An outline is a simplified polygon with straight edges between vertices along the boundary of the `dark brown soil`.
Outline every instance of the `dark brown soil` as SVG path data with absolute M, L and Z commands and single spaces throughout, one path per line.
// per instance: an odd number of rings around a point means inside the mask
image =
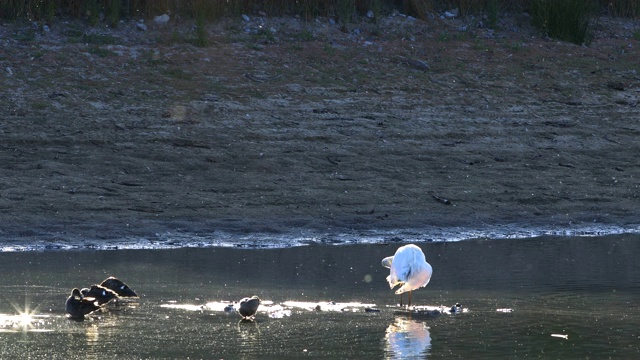
M 88 28 L 79 23 L 58 21 L 49 32 L 33 31 L 31 25 L 9 24 L 0 27 L 0 236 L 7 241 L 25 239 L 110 239 L 136 236 L 153 237 L 171 230 L 207 235 L 219 231 L 248 234 L 315 231 L 328 234 L 376 229 L 428 229 L 455 226 L 477 229 L 493 226 L 556 228 L 608 225 L 637 228 L 640 187 L 640 107 L 640 47 L 637 21 L 603 18 L 589 47 L 544 38 L 516 17 L 493 31 L 463 20 L 425 22 L 396 16 L 383 19 L 378 25 L 363 21 L 343 29 L 324 20 L 306 23 L 296 19 L 229 19 L 209 27 L 209 46 L 196 48 L 191 24 L 171 22 L 163 27 L 148 20 L 148 31 L 137 31 L 133 22 L 121 24 L 118 29 Z

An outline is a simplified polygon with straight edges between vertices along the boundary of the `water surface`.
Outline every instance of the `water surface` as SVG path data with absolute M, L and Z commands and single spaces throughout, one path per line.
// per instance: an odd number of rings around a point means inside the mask
M 0 358 L 64 359 L 143 358 L 371 358 L 637 358 L 640 354 L 640 314 L 637 303 L 640 292 L 640 267 L 634 257 L 640 252 L 640 236 L 636 234 L 598 237 L 544 237 L 529 239 L 476 240 L 442 243 L 419 243 L 435 271 L 429 286 L 414 292 L 413 301 L 417 305 L 448 306 L 460 301 L 469 311 L 463 314 L 419 317 L 394 314 L 394 306 L 398 299 L 385 282 L 388 270 L 380 267 L 380 259 L 394 253 L 401 243 L 366 245 L 319 245 L 277 249 L 193 248 L 156 250 L 71 251 L 0 253 Z M 86 287 L 111 275 L 120 277 L 142 296 L 137 301 L 127 302 L 79 322 L 66 319 L 63 303 L 73 287 Z M 265 301 L 254 322 L 241 322 L 239 316 L 222 311 L 225 304 L 256 294 Z M 377 308 L 380 312 L 365 312 L 366 308 Z

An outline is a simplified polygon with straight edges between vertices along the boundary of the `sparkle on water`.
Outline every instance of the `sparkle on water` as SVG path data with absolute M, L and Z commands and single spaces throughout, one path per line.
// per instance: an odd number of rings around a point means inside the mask
M 554 358 L 637 358 L 640 354 L 640 314 L 635 310 L 640 288 L 640 237 L 636 233 L 596 237 L 544 237 L 528 239 L 477 240 L 421 243 L 435 272 L 428 286 L 413 294 L 414 308 L 400 308 L 385 279 L 389 272 L 379 262 L 404 243 L 334 246 L 316 245 L 278 249 L 188 248 L 166 250 L 66 251 L 0 253 L 0 333 L 1 357 L 43 359 L 59 356 L 68 359 L 107 358 L 299 358 L 305 355 L 321 358 L 506 358 L 529 357 Z M 65 316 L 64 303 L 72 287 L 86 287 L 113 274 L 140 291 L 140 299 L 109 305 L 107 309 L 87 316 L 85 321 L 72 321 Z M 240 298 L 254 295 L 263 299 L 254 320 L 244 320 L 234 311 Z M 451 314 L 451 306 L 459 302 L 464 310 Z

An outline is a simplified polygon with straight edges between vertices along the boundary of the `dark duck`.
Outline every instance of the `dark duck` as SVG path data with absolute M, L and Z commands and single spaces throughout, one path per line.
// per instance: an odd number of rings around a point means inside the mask
M 120 280 L 112 276 L 104 280 L 100 285 L 100 286 L 104 287 L 113 291 L 120 297 L 139 297 L 130 287 Z
M 73 288 L 71 295 L 67 299 L 65 304 L 66 312 L 74 319 L 84 319 L 84 316 L 100 308 L 97 301 L 93 298 L 87 298 L 83 297 L 79 289 Z
M 250 298 L 244 298 L 240 300 L 238 310 L 239 314 L 245 319 L 249 319 L 254 317 L 257 312 L 258 308 L 260 304 L 260 298 L 257 296 L 253 296 Z
M 83 288 L 81 291 L 83 297 L 90 297 L 95 299 L 98 303 L 100 305 L 106 304 L 110 301 L 119 297 L 117 293 L 110 289 L 100 285 L 93 285 L 89 288 Z

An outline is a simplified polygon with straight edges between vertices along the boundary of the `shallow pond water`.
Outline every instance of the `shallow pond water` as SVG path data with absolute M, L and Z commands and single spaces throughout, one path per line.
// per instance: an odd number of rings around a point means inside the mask
M 640 251 L 640 237 L 636 234 L 598 237 L 544 237 L 528 239 L 476 240 L 442 243 L 418 243 L 435 270 L 430 285 L 413 293 L 413 304 L 449 307 L 459 301 L 469 312 L 425 317 L 395 314 L 397 299 L 384 280 L 389 271 L 379 265 L 382 258 L 393 254 L 400 243 L 371 245 L 309 246 L 279 249 L 192 248 L 159 250 L 72 251 L 0 253 L 0 358 L 64 359 L 234 358 L 368 358 L 430 358 L 638 358 L 640 354 L 640 312 L 637 300 L 640 293 L 640 267 L 636 258 Z M 66 319 L 63 304 L 71 289 L 97 283 L 111 274 L 119 277 L 141 295 L 138 300 L 109 306 L 109 310 L 88 316 L 83 323 Z M 227 303 L 256 294 L 264 301 L 254 322 L 241 321 L 238 315 L 222 310 Z M 377 308 L 379 312 L 367 312 L 364 308 Z

